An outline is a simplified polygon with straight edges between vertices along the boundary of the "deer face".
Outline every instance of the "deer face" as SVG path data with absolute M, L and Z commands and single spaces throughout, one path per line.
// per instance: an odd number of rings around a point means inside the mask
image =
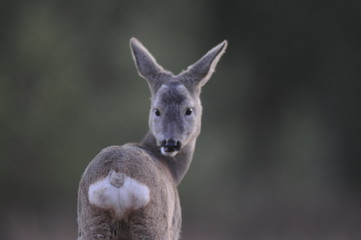
M 197 137 L 200 131 L 200 122 L 202 110 L 199 100 L 191 96 L 191 94 L 183 84 L 175 81 L 170 82 L 162 85 L 153 98 L 149 119 L 149 123 L 150 129 L 156 139 L 157 144 L 160 148 L 162 155 L 174 157 L 181 148 Z
M 174 156 L 185 146 L 197 137 L 200 131 L 200 125 L 202 109 L 199 97 L 202 86 L 208 81 L 212 74 L 218 61 L 224 52 L 227 46 L 226 40 L 213 48 L 194 64 L 188 67 L 188 69 L 175 76 L 170 72 L 165 70 L 157 63 L 155 59 L 141 43 L 136 39 L 132 37 L 130 44 L 133 56 L 138 72 L 143 78 L 147 80 L 152 96 L 152 101 L 149 122 L 150 130 L 156 140 L 157 145 L 164 156 Z

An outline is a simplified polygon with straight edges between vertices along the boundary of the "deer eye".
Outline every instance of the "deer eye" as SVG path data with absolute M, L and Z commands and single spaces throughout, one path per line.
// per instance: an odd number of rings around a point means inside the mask
M 193 112 L 193 108 L 187 108 L 185 114 L 185 115 L 189 116 L 192 115 Z
M 154 109 L 154 113 L 156 117 L 157 115 L 157 117 L 161 115 L 160 111 L 158 110 L 160 109 Z

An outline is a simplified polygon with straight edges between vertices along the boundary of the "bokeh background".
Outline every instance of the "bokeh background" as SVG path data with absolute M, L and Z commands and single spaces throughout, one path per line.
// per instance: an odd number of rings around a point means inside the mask
M 150 94 L 146 82 L 137 75 L 127 43 L 132 36 L 139 38 L 165 68 L 177 73 L 193 63 L 211 48 L 226 38 L 229 42 L 228 50 L 217 66 L 217 70 L 202 92 L 204 111 L 203 124 L 192 166 L 179 188 L 183 211 L 183 239 L 197 240 L 230 239 L 267 240 L 278 239 L 361 239 L 361 2 L 356 0 L 272 1 L 263 0 L 249 1 L 200 0 L 166 1 L 95 1 L 38 1 L 2 0 L 0 7 L 0 239 L 17 240 L 76 239 L 76 203 L 78 182 L 83 171 L 91 159 L 105 146 L 140 141 L 146 132 Z

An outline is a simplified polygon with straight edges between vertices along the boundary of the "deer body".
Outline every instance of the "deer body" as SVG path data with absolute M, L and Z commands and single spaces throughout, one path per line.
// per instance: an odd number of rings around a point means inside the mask
M 130 42 L 132 52 L 139 74 L 148 81 L 152 96 L 149 124 L 150 129 L 141 143 L 137 144 L 133 143 L 120 146 L 113 146 L 105 148 L 90 162 L 81 179 L 78 194 L 78 240 L 105 239 L 109 240 L 132 239 L 179 239 L 181 223 L 181 211 L 177 188 L 190 166 L 197 138 L 200 132 L 202 108 L 199 96 L 203 85 L 208 81 L 219 59 L 224 52 L 227 45 L 226 40 L 215 47 L 185 71 L 176 76 L 162 68 L 138 40 L 132 38 Z

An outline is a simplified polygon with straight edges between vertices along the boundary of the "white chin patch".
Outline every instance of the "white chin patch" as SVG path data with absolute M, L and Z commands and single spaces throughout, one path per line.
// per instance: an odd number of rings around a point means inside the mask
M 174 157 L 178 152 L 179 151 L 167 152 L 165 151 L 163 146 L 162 148 L 161 146 L 161 152 L 163 156 L 170 157 Z

